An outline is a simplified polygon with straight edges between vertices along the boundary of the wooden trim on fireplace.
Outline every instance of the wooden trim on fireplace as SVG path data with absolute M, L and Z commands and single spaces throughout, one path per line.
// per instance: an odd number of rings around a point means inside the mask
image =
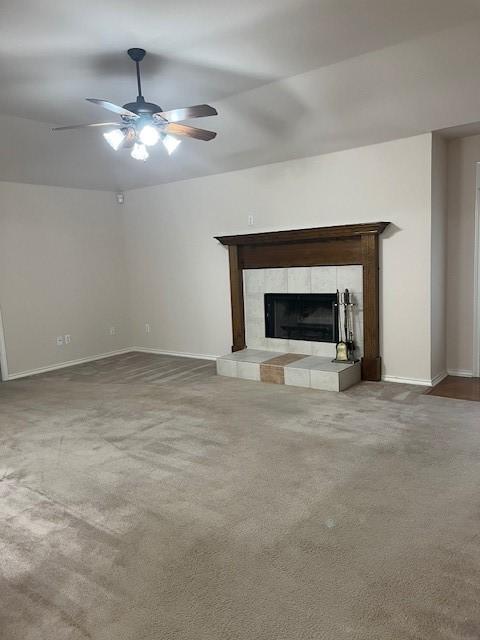
M 216 237 L 217 240 L 228 247 L 229 252 L 233 342 L 232 351 L 245 349 L 245 328 L 243 282 L 243 269 L 361 264 L 363 268 L 364 312 L 364 356 L 362 360 L 362 379 L 376 381 L 381 379 L 381 359 L 379 349 L 379 237 L 390 222 L 376 222 L 378 223 L 358 224 L 242 235 Z
M 374 223 L 358 224 L 292 230 L 228 236 L 219 236 L 215 238 L 225 245 L 244 245 L 273 244 L 299 242 L 306 242 L 322 240 L 329 238 L 341 238 L 345 237 L 350 238 L 354 236 L 362 236 L 368 234 L 381 234 L 390 223 L 388 222 L 378 222 Z
M 243 272 L 240 264 L 238 247 L 235 245 L 228 246 L 229 252 L 230 282 L 232 317 L 232 327 L 233 339 L 232 352 L 241 350 L 246 347 L 245 340 L 245 322 L 244 305 L 243 282 Z

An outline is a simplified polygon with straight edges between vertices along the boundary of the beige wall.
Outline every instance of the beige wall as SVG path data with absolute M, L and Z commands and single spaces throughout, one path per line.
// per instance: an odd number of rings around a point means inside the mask
M 381 337 L 386 377 L 429 382 L 443 364 L 434 358 L 443 339 L 441 323 L 434 323 L 429 300 L 440 308 L 442 304 L 436 265 L 442 263 L 440 241 L 431 224 L 438 196 L 432 184 L 436 159 L 431 134 L 377 145 L 127 192 L 125 205 L 118 208 L 112 193 L 0 183 L 0 307 L 3 318 L 10 373 L 16 374 L 134 346 L 190 354 L 219 355 L 230 351 L 231 339 L 227 250 L 213 239 L 214 235 L 384 220 L 393 222 L 381 241 Z M 71 333 L 72 344 L 57 348 L 55 337 Z M 247 226 L 248 215 L 255 215 L 255 226 Z M 118 334 L 110 336 L 109 327 L 115 326 Z M 145 323 L 151 325 L 151 333 L 145 333 Z
M 134 346 L 187 353 L 219 355 L 230 351 L 231 339 L 227 251 L 212 238 L 216 235 L 384 220 L 392 221 L 381 242 L 382 351 L 384 358 L 384 373 L 390 377 L 429 381 L 432 377 L 430 301 L 431 295 L 431 191 L 432 135 L 420 136 L 331 154 L 270 165 L 129 192 L 123 209 L 130 284 L 131 316 Z M 255 227 L 246 226 L 249 213 L 255 215 Z M 145 322 L 151 325 L 151 333 L 145 334 Z
M 432 379 L 439 379 L 445 376 L 447 368 L 446 345 L 447 338 L 446 331 L 446 304 L 447 268 L 447 176 L 448 164 L 446 140 L 435 133 L 432 137 L 432 165 L 431 244 L 431 357 Z
M 474 243 L 475 221 L 476 162 L 480 162 L 480 136 L 474 136 L 449 141 L 448 149 L 448 248 L 447 271 L 447 366 L 449 371 L 464 374 L 471 375 L 473 368 L 473 301 L 474 279 Z
M 119 211 L 112 193 L 5 183 L 0 183 L 0 306 L 3 318 L 9 373 L 15 374 L 80 358 L 90 357 L 129 346 L 131 342 L 125 288 L 125 263 Z M 56 335 L 72 334 L 71 345 L 56 347 Z M 118 328 L 115 337 L 109 334 L 110 325 Z

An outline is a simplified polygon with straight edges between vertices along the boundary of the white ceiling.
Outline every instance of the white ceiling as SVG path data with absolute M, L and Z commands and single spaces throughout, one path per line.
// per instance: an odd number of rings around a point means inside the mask
M 165 1 L 86 0 L 76 3 L 47 0 L 17 0 L 0 7 L 0 140 L 0 179 L 86 188 L 126 189 L 346 148 L 480 119 L 480 0 L 242 0 Z M 202 121 L 201 125 L 220 132 L 210 144 L 187 139 L 170 159 L 158 147 L 145 165 L 107 147 L 98 131 L 50 133 L 50 126 L 109 120 L 109 113 L 84 101 L 85 97 L 105 98 L 120 104 L 136 99 L 134 67 L 124 52 L 131 46 L 143 46 L 149 52 L 144 65 L 143 94 L 166 109 L 207 101 L 218 108 L 220 116 Z

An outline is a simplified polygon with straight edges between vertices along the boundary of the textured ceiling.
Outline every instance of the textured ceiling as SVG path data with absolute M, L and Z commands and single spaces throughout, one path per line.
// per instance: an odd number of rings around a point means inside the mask
M 0 8 L 0 135 L 0 180 L 108 189 L 125 189 L 245 167 L 354 146 L 437 128 L 480 119 L 480 100 L 468 102 L 479 93 L 474 81 L 479 55 L 480 2 L 471 0 L 314 0 L 224 1 L 216 0 L 170 2 L 109 0 L 66 3 L 50 0 L 18 0 Z M 107 98 L 120 104 L 136 99 L 134 68 L 124 52 L 131 46 L 143 46 L 150 52 L 144 64 L 144 95 L 167 109 L 207 101 L 217 106 L 220 116 L 202 122 L 220 133 L 211 143 L 186 140 L 171 159 L 157 147 L 145 165 L 107 147 L 98 131 L 50 133 L 50 126 L 109 120 L 108 113 L 84 101 L 85 97 Z

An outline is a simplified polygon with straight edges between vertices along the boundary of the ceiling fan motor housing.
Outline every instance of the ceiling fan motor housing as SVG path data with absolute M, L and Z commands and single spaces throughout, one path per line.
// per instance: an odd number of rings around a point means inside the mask
M 150 103 L 145 101 L 141 95 L 136 102 L 126 103 L 128 104 L 123 105 L 123 108 L 135 113 L 141 117 L 145 117 L 151 119 L 154 113 L 162 112 L 162 108 L 158 105 L 154 103 Z M 126 116 L 121 116 L 124 120 L 128 121 L 132 120 Z

